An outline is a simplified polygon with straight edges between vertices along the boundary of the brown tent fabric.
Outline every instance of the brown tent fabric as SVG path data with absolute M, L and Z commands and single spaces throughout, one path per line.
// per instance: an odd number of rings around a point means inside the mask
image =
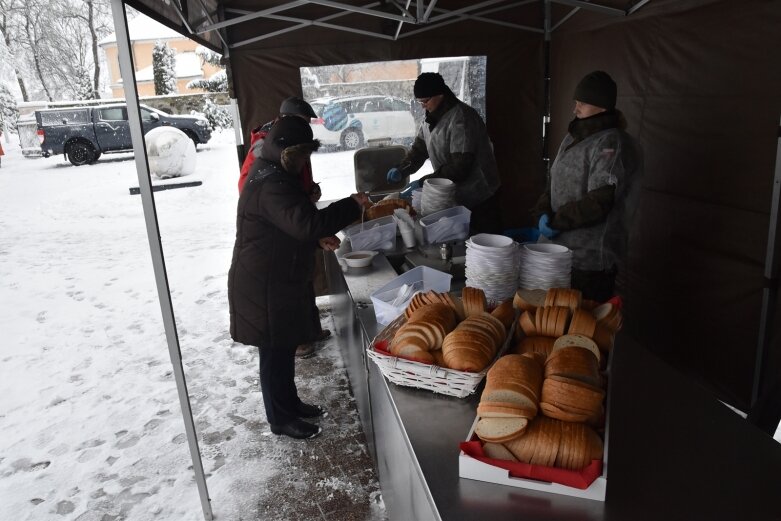
M 781 46 L 781 3 L 761 0 L 738 2 L 666 2 L 649 7 L 641 16 L 617 20 L 587 15 L 555 35 L 552 47 L 552 142 L 562 139 L 571 116 L 572 92 L 577 81 L 588 71 L 600 68 L 612 74 L 618 85 L 618 105 L 629 121 L 628 131 L 640 140 L 645 156 L 644 188 L 639 220 L 633 236 L 627 322 L 648 347 L 713 387 L 731 403 L 746 408 L 750 400 L 763 285 L 763 273 L 781 101 L 781 69 L 772 50 Z M 778 368 L 779 332 L 775 331 L 768 366 Z
M 611 73 L 618 85 L 618 103 L 645 152 L 645 172 L 640 213 L 633 238 L 628 278 L 627 327 L 650 349 L 702 382 L 732 404 L 747 409 L 750 399 L 764 279 L 763 272 L 781 104 L 781 71 L 774 51 L 781 46 L 781 1 L 770 0 L 651 0 L 629 16 L 614 16 L 583 4 L 578 8 L 551 2 L 550 90 L 551 118 L 547 153 L 553 157 L 571 118 L 573 87 L 584 74 L 597 68 Z M 445 56 L 487 55 L 487 122 L 502 176 L 501 204 L 507 227 L 530 225 L 528 210 L 544 185 L 542 120 L 545 110 L 545 41 L 541 32 L 519 30 L 470 20 L 448 23 L 420 33 L 422 27 L 405 24 L 397 41 L 313 26 L 290 32 L 293 22 L 258 18 L 223 30 L 228 44 L 263 37 L 230 49 L 228 64 L 246 143 L 252 127 L 275 116 L 281 98 L 301 93 L 299 67 Z M 182 1 L 186 18 L 194 27 L 204 19 L 202 6 L 227 18 L 281 5 L 270 0 Z M 537 1 L 484 16 L 542 29 L 545 2 Z M 331 22 L 393 36 L 399 22 L 351 12 Z M 773 332 L 764 370 L 770 384 L 781 372 L 781 327 L 781 302 L 777 302 Z M 128 4 L 170 20 L 169 25 L 181 30 L 181 22 L 171 6 L 148 0 L 127 0 Z M 278 14 L 312 20 L 340 12 L 332 7 L 309 3 Z M 630 0 L 596 0 L 594 4 L 626 10 L 638 3 Z M 469 8 L 476 4 L 465 0 L 439 0 L 437 9 Z M 395 16 L 401 12 L 390 2 L 370 4 Z M 213 30 L 201 36 L 210 43 L 219 42 Z M 342 5 L 369 6 L 359 0 L 342 0 Z
M 476 42 L 466 38 L 458 43 L 448 40 L 409 40 L 393 42 L 365 42 L 358 44 L 339 44 L 267 49 L 239 49 L 232 54 L 231 61 L 235 92 L 238 100 L 245 137 L 251 128 L 274 117 L 282 99 L 290 95 L 301 95 L 299 66 L 326 65 L 445 56 L 482 55 L 487 56 L 486 91 L 491 93 L 486 106 L 488 132 L 493 142 L 503 184 L 501 203 L 506 224 L 513 227 L 528 223 L 528 214 L 518 208 L 529 208 L 541 189 L 544 178 L 542 172 L 542 142 L 540 131 L 543 115 L 539 101 L 542 97 L 542 40 L 538 35 L 515 32 L 511 35 Z

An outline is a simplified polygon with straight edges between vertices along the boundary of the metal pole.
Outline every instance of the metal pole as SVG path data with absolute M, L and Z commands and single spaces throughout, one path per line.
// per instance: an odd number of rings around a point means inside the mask
M 765 279 L 765 285 L 763 293 L 759 332 L 751 399 L 751 406 L 754 406 L 762 390 L 763 372 L 766 351 L 771 339 L 775 306 L 778 290 L 778 276 L 779 266 L 775 255 L 777 231 L 779 220 L 779 207 L 781 196 L 781 120 L 777 132 L 778 140 L 768 233 L 764 275 Z
M 197 439 L 182 363 L 179 342 L 171 300 L 151 183 L 141 120 L 140 110 L 126 17 L 123 0 L 111 0 L 112 10 L 117 41 L 120 70 L 126 99 L 129 124 L 150 249 L 169 353 L 173 368 L 191 456 L 205 521 L 212 521 L 213 516 Z

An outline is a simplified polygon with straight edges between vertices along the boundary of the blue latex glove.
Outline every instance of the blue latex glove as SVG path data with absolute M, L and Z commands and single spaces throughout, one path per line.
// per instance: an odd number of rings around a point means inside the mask
M 412 192 L 420 188 L 421 184 L 420 180 L 409 182 L 400 193 L 400 197 L 404 199 L 411 199 Z
M 538 223 L 538 227 L 540 234 L 550 239 L 558 235 L 559 231 L 554 229 L 550 228 L 549 223 L 550 218 L 548 214 L 543 214 L 540 218 Z
M 388 183 L 397 183 L 403 179 L 403 174 L 399 169 L 394 167 L 390 169 L 387 173 L 386 178 Z

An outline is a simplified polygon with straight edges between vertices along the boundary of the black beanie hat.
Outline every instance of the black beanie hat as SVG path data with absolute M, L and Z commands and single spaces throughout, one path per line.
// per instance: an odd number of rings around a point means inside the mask
M 414 96 L 417 98 L 426 98 L 451 92 L 449 88 L 445 83 L 443 77 L 438 73 L 430 72 L 426 72 L 419 75 L 414 84 Z
M 585 76 L 578 84 L 575 90 L 573 98 L 578 101 L 606 109 L 611 111 L 615 108 L 617 92 L 616 84 L 610 76 L 604 71 L 593 71 Z
M 301 144 L 309 144 L 313 143 L 313 133 L 310 124 L 299 118 L 290 117 L 286 117 L 278 120 L 272 127 L 265 139 L 272 142 L 282 149 Z
M 301 98 L 293 96 L 285 99 L 281 104 L 279 111 L 280 115 L 292 115 L 301 116 L 307 118 L 316 118 L 318 117 L 312 108 L 311 105 Z

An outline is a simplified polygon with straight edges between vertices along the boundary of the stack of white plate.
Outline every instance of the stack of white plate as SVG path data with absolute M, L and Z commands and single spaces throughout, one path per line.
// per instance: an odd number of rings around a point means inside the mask
M 466 240 L 466 257 L 465 270 L 467 286 L 478 288 L 483 290 L 489 303 L 493 305 L 513 297 L 517 288 L 519 273 L 519 245 L 510 238 L 502 235 L 482 234 L 477 234 Z
M 572 251 L 565 246 L 553 243 L 526 243 L 521 246 L 520 251 L 521 256 L 520 263 L 519 287 L 525 289 L 569 288 L 571 283 Z
M 448 179 L 440 178 L 432 178 L 424 181 L 421 202 L 422 215 L 428 215 L 455 206 L 455 196 L 456 186 L 454 182 Z
M 411 193 L 411 204 L 416 213 L 422 215 L 422 195 L 424 189 L 420 188 L 415 190 Z

